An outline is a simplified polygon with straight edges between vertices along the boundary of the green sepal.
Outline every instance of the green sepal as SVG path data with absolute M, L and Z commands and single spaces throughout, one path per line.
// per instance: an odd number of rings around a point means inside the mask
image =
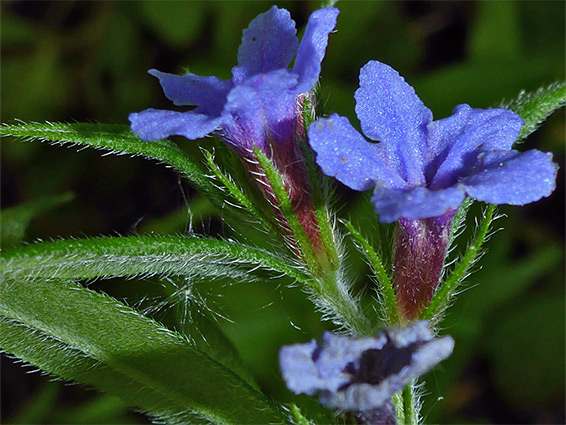
M 394 289 L 391 280 L 388 275 L 379 256 L 377 254 L 373 247 L 365 237 L 355 228 L 351 222 L 343 220 L 351 235 L 357 243 L 359 249 L 363 252 L 376 276 L 379 283 L 379 292 L 382 296 L 383 308 L 382 314 L 386 325 L 390 326 L 399 323 L 399 319 Z
M 463 227 L 467 214 L 470 208 L 474 201 L 474 199 L 470 197 L 466 197 L 464 201 L 457 211 L 452 221 L 450 232 L 448 247 L 450 248 L 455 240 L 459 235 Z
M 310 95 L 303 96 L 302 111 L 303 127 L 306 134 L 309 126 L 315 121 L 316 117 L 315 105 L 312 104 Z
M 469 244 L 465 253 L 449 275 L 437 290 L 431 301 L 421 315 L 421 319 L 434 322 L 438 321 L 440 315 L 448 306 L 455 292 L 466 276 L 470 268 L 477 259 L 481 251 L 482 246 L 486 239 L 492 223 L 496 209 L 496 205 L 488 205 L 478 226 L 472 240 Z
M 415 389 L 415 383 L 414 381 L 409 384 L 402 390 L 403 410 L 403 423 L 407 425 L 419 425 L 419 411 L 418 413 L 419 406 L 418 395 Z
M 314 206 L 321 238 L 329 258 L 332 269 L 337 269 L 339 265 L 340 248 L 336 237 L 332 220 L 328 207 L 329 190 L 327 186 L 324 182 L 324 177 L 321 173 L 319 168 L 315 164 L 312 150 L 304 143 L 302 149 L 306 159 L 311 185 Z
M 313 280 L 307 283 L 307 287 L 312 295 L 312 300 L 323 313 L 325 317 L 354 334 L 360 336 L 369 336 L 374 334 L 374 327 L 364 315 L 357 299 L 350 294 L 351 286 L 345 277 L 342 269 L 327 269 L 323 270 L 315 253 L 292 206 L 280 174 L 269 158 L 259 149 L 255 148 L 255 154 L 269 181 L 279 204 L 280 210 L 287 221 L 300 249 L 307 267 L 311 273 Z

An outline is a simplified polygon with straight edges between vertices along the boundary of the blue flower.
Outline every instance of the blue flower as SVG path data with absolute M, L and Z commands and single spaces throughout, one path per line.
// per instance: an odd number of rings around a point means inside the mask
M 297 40 L 295 24 L 288 11 L 274 6 L 268 12 L 258 15 L 243 33 L 242 42 L 238 51 L 238 65 L 232 69 L 233 78 L 228 81 L 213 76 L 203 77 L 191 73 L 181 76 L 150 70 L 150 74 L 158 78 L 166 96 L 177 106 L 196 106 L 193 110 L 186 112 L 150 109 L 129 115 L 132 130 L 143 140 L 150 141 L 162 139 L 172 135 L 179 135 L 191 139 L 198 139 L 214 132 L 230 145 L 240 152 L 249 152 L 254 146 L 266 151 L 269 145 L 284 146 L 293 143 L 297 131 L 302 131 L 302 95 L 310 91 L 318 79 L 330 32 L 334 29 L 339 11 L 335 8 L 326 8 L 315 11 L 310 17 L 301 43 Z M 296 59 L 292 69 L 287 68 L 295 55 Z
M 328 176 L 333 176 L 352 189 L 362 191 L 374 187 L 373 201 L 381 222 L 392 222 L 401 218 L 417 219 L 441 216 L 458 208 L 467 195 L 477 200 L 495 204 L 524 205 L 549 195 L 554 190 L 557 168 L 550 153 L 531 150 L 521 153 L 511 149 L 524 123 L 516 113 L 503 109 L 475 109 L 465 104 L 456 106 L 452 116 L 438 121 L 432 121 L 432 114 L 402 77 L 390 67 L 377 61 L 370 61 L 360 71 L 360 88 L 355 92 L 356 110 L 363 133 L 370 139 L 381 143 L 370 143 L 353 128 L 348 119 L 335 114 L 326 119 L 321 119 L 309 126 L 308 135 L 311 146 L 317 153 L 317 162 Z
M 324 406 L 357 413 L 367 417 L 387 417 L 393 415 L 392 402 L 392 395 L 401 390 L 413 380 L 425 373 L 452 353 L 454 342 L 450 335 L 435 339 L 428 327 L 428 321 L 419 321 L 404 329 L 386 329 L 376 338 L 353 338 L 325 333 L 321 345 L 314 340 L 309 343 L 281 347 L 279 360 L 282 373 L 288 388 L 295 393 L 311 395 L 318 394 L 319 400 Z

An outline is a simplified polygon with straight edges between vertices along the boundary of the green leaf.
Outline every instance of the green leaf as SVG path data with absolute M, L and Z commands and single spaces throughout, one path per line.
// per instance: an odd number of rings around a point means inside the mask
M 82 279 L 163 275 L 178 276 L 190 275 L 201 272 L 204 267 L 210 268 L 210 273 L 214 273 L 215 266 L 224 267 L 221 273 L 226 273 L 226 266 L 247 265 L 262 268 L 286 275 L 305 283 L 310 282 L 310 278 L 280 257 L 263 250 L 244 245 L 219 240 L 193 237 L 174 237 L 135 236 L 131 237 L 107 237 L 86 239 L 53 241 L 34 244 L 3 254 L 0 261 L 5 279 L 19 280 L 32 278 L 53 280 Z
M 225 424 L 248 423 L 281 423 L 285 421 L 279 410 L 260 393 L 253 389 L 234 373 L 197 348 L 180 335 L 166 329 L 161 325 L 107 296 L 96 293 L 74 283 L 39 280 L 20 282 L 4 279 L 0 285 L 0 343 L 3 350 L 48 372 L 70 380 L 74 380 L 120 397 L 128 403 L 170 423 L 210 423 Z
M 372 246 L 362 234 L 353 226 L 351 222 L 344 220 L 344 223 L 366 257 L 378 280 L 380 285 L 379 291 L 383 298 L 383 312 L 385 321 L 387 325 L 397 324 L 399 320 L 395 295 L 392 283 L 379 257 Z
M 509 109 L 519 114 L 525 123 L 516 142 L 524 140 L 527 136 L 534 132 L 554 111 L 562 107 L 566 104 L 566 82 L 555 82 L 546 87 L 542 87 L 534 92 L 529 92 L 521 91 L 516 99 L 511 101 L 502 103 L 501 107 Z
M 0 244 L 3 248 L 20 243 L 25 238 L 25 232 L 31 220 L 32 219 L 44 212 L 57 207 L 72 200 L 74 196 L 72 193 L 66 193 L 59 195 L 45 198 L 33 201 L 20 205 L 1 210 L 1 221 Z
M 484 216 L 479 224 L 473 239 L 469 245 L 466 252 L 447 279 L 444 281 L 436 292 L 433 298 L 422 314 L 420 319 L 427 320 L 435 320 L 449 304 L 456 290 L 465 278 L 470 268 L 477 259 L 478 255 L 481 251 L 481 248 L 487 237 L 491 224 L 493 220 L 496 207 L 495 205 L 489 205 L 484 212 Z
M 307 161 L 309 176 L 312 188 L 312 194 L 320 235 L 327 252 L 331 264 L 334 269 L 339 268 L 339 253 L 340 249 L 338 239 L 335 234 L 333 225 L 334 221 L 329 211 L 328 202 L 331 197 L 329 189 L 324 176 L 322 174 L 320 169 L 315 162 L 313 152 L 310 147 L 305 144 L 301 147 Z M 314 112 L 308 113 L 306 111 L 302 114 L 310 116 L 310 122 L 313 121 Z M 306 106 L 310 106 L 305 99 Z M 307 124 L 307 120 L 305 117 L 305 127 Z
M 207 177 L 201 167 L 197 164 L 174 143 L 167 140 L 148 142 L 143 141 L 125 125 L 93 123 L 48 123 L 44 124 L 34 123 L 24 123 L 11 125 L 3 124 L 0 128 L 0 136 L 12 136 L 29 140 L 35 140 L 92 147 L 109 151 L 116 154 L 127 154 L 154 159 L 171 166 L 185 176 L 197 189 L 207 192 L 216 192 L 217 190 Z
M 250 386 L 259 391 L 259 388 L 249 369 L 244 364 L 238 351 L 232 342 L 227 336 L 217 322 L 215 317 L 207 317 L 199 312 L 193 312 L 190 322 L 186 322 L 182 328 L 178 330 L 181 334 L 186 335 L 195 345 L 199 349 L 238 374 Z M 188 309 L 184 305 L 183 310 Z

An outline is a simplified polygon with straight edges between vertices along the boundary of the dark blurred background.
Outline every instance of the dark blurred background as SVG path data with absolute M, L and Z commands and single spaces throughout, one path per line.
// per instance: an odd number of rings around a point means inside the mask
M 169 107 L 156 80 L 145 73 L 151 68 L 174 73 L 191 72 L 228 78 L 236 59 L 241 32 L 256 15 L 269 9 L 271 2 L 97 1 L 2 1 L 1 6 L 1 121 L 78 121 L 127 123 L 128 112 Z M 495 225 L 504 228 L 489 239 L 488 251 L 443 323 L 444 332 L 456 338 L 455 354 L 428 377 L 423 415 L 433 423 L 564 423 L 565 342 L 564 249 L 564 111 L 557 112 L 518 149 L 534 148 L 553 152 L 561 168 L 556 192 L 549 198 L 525 207 L 499 208 L 504 215 Z M 387 63 L 403 74 L 438 119 L 447 116 L 457 103 L 489 107 L 565 77 L 565 2 L 556 1 L 405 1 L 363 2 L 345 1 L 337 4 L 341 10 L 336 33 L 331 35 L 320 82 L 319 105 L 321 114 L 337 112 L 355 121 L 353 96 L 360 67 L 372 58 Z M 171 170 L 141 158 L 106 156 L 92 150 L 70 149 L 3 139 L 1 163 L 2 208 L 48 199 L 52 208 L 33 218 L 23 240 L 143 233 L 181 233 L 188 230 L 188 204 L 193 214 L 192 230 L 204 233 L 229 233 L 214 210 Z M 319 337 L 326 326 L 298 288 L 287 288 L 285 280 L 245 285 L 202 282 L 197 311 L 213 312 L 264 390 L 281 400 L 292 400 L 278 373 L 275 355 L 280 345 Z M 147 417 L 130 411 L 118 399 L 53 380 L 2 356 L 2 419 L 4 423 L 150 423 Z M 370 238 L 379 228 L 366 197 L 337 186 L 341 216 L 353 219 Z M 156 282 L 112 281 L 94 287 L 138 306 Z M 277 2 L 290 11 L 300 30 L 319 1 Z M 359 290 L 369 291 L 368 271 L 359 254 L 352 250 L 350 274 L 359 280 Z M 197 146 L 212 143 L 178 140 L 181 147 L 198 156 Z M 165 322 L 168 308 L 149 308 L 149 312 Z M 314 406 L 306 397 L 302 401 L 307 411 Z

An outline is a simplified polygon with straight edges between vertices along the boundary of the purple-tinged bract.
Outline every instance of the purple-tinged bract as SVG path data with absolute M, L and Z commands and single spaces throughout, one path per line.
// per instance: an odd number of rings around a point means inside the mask
M 256 17 L 244 32 L 238 52 L 238 65 L 233 68 L 231 80 L 199 76 L 191 73 L 181 76 L 150 70 L 150 74 L 158 78 L 166 96 L 177 106 L 195 106 L 193 110 L 183 112 L 149 109 L 139 113 L 130 113 L 131 128 L 142 140 L 151 141 L 165 138 L 172 135 L 179 135 L 191 139 L 201 138 L 214 132 L 240 153 L 248 153 L 255 147 L 267 152 L 269 145 L 286 148 L 294 142 L 297 132 L 302 133 L 302 104 L 301 95 L 310 91 L 317 82 L 330 33 L 334 29 L 339 11 L 335 8 L 319 9 L 310 16 L 304 36 L 300 44 L 297 38 L 295 24 L 287 10 L 273 6 L 270 10 Z M 296 57 L 293 68 L 289 69 L 289 63 Z
M 350 123 L 348 119 L 335 114 L 311 124 L 308 131 L 310 144 L 317 153 L 317 162 L 326 174 L 334 177 L 354 190 L 374 189 L 373 201 L 381 222 L 393 222 L 402 218 L 411 220 L 442 216 L 450 213 L 459 207 L 466 196 L 485 202 L 499 204 L 524 205 L 550 195 L 554 189 L 557 169 L 551 154 L 533 150 L 522 153 L 511 149 L 524 123 L 518 114 L 506 109 L 475 109 L 465 104 L 456 106 L 452 116 L 433 122 L 431 110 L 426 108 L 415 92 L 395 70 L 380 62 L 370 61 L 360 70 L 360 86 L 355 94 L 357 115 L 361 123 L 361 128 L 366 137 L 379 143 L 368 142 Z

